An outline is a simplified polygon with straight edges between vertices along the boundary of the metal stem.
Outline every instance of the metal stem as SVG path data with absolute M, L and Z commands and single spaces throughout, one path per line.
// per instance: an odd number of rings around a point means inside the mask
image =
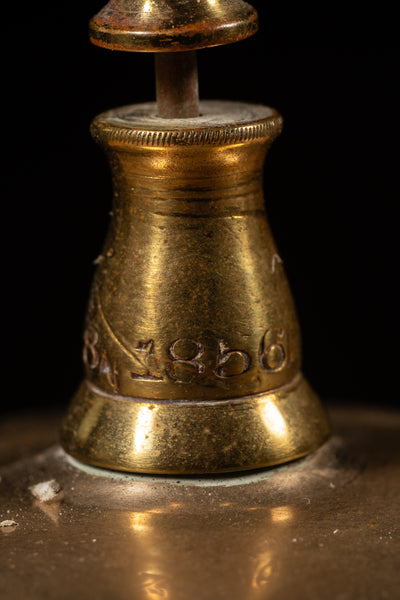
M 195 51 L 188 52 L 178 52 L 156 53 L 155 56 L 156 78 L 156 91 L 157 97 L 158 115 L 163 118 L 189 118 L 198 116 L 199 112 L 199 98 L 198 83 L 197 56 Z

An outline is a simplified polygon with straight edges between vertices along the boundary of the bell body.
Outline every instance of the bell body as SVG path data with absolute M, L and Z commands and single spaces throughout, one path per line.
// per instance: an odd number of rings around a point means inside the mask
M 200 118 L 170 121 L 156 117 L 154 104 L 125 107 L 102 114 L 93 122 L 93 136 L 107 151 L 113 172 L 114 202 L 110 228 L 93 283 L 84 334 L 83 358 L 87 375 L 72 403 L 63 426 L 63 444 L 68 452 L 82 461 L 109 468 L 148 473 L 209 473 L 257 468 L 297 458 L 318 447 L 328 436 L 329 428 L 318 400 L 302 376 L 299 325 L 286 277 L 266 219 L 262 186 L 263 165 L 266 151 L 281 129 L 281 116 L 267 107 L 218 102 L 203 102 Z

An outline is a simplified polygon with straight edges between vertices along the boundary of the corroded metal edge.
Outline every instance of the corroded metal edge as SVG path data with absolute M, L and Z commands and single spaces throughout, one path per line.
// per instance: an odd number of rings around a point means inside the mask
M 200 49 L 233 43 L 246 39 L 258 31 L 258 12 L 250 5 L 240 0 L 231 0 L 227 2 L 200 2 L 200 0 L 191 3 L 177 2 L 171 7 L 170 3 L 157 2 L 153 3 L 146 2 L 143 8 L 139 2 L 119 2 L 113 1 L 108 4 L 89 21 L 89 36 L 92 43 L 105 49 L 133 52 L 175 52 Z

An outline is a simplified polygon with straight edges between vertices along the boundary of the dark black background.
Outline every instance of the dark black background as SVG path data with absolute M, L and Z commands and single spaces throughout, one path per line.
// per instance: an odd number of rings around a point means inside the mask
M 271 105 L 279 110 L 286 120 L 283 134 L 270 151 L 265 170 L 265 191 L 267 212 L 295 297 L 303 333 L 304 372 L 323 398 L 396 406 L 398 362 L 397 342 L 398 138 L 398 75 L 399 47 L 271 47 L 265 5 L 255 1 L 263 24 L 257 36 L 235 45 L 199 51 L 200 89 L 202 98 L 234 99 Z M 66 405 L 81 378 L 81 331 L 95 257 L 100 253 L 109 218 L 111 187 L 107 162 L 90 137 L 88 124 L 97 113 L 118 105 L 154 99 L 153 56 L 106 51 L 90 45 L 87 39 L 87 21 L 103 4 L 91 1 L 73 7 L 74 18 L 66 18 L 66 5 L 42 3 L 4 21 L 2 115 L 2 225 L 3 364 L 2 406 L 8 410 Z

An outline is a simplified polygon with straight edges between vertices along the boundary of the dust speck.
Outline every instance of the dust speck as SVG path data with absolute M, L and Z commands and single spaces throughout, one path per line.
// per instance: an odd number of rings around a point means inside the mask
M 41 482 L 30 487 L 29 488 L 30 491 L 35 498 L 42 502 L 52 502 L 61 500 L 63 495 L 61 486 L 54 478 L 52 480 Z
M 1 522 L 0 523 L 0 527 L 9 527 L 16 526 L 19 524 L 13 520 L 5 520 Z
M 98 265 L 100 264 L 104 261 L 105 257 L 104 256 L 100 254 L 94 261 L 93 259 L 93 263 L 94 265 Z
M 275 253 L 274 255 L 273 253 L 271 264 L 271 273 L 273 274 L 275 273 L 277 264 L 282 264 L 283 262 L 283 261 L 279 255 Z

